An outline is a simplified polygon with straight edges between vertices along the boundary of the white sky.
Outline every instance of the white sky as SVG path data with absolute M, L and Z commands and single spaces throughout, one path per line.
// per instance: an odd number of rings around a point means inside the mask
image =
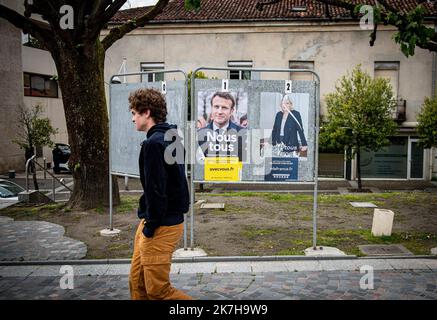
M 121 9 L 126 9 L 138 7 L 148 6 L 156 4 L 159 1 L 157 0 L 128 0 L 125 4 Z

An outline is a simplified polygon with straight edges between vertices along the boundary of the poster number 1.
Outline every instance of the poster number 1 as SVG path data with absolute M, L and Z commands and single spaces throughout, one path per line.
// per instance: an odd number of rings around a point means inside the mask
M 166 94 L 166 81 L 162 81 L 162 89 L 161 87 L 162 94 Z
M 285 80 L 285 93 L 287 94 L 292 93 L 292 82 L 291 80 L 287 80 L 286 82 Z
M 222 91 L 224 92 L 228 92 L 229 88 L 229 80 L 227 79 L 223 79 L 222 82 Z

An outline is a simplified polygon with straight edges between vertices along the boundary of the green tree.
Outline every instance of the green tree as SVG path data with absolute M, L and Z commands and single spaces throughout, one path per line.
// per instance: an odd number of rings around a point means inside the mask
M 84 1 L 68 0 L 24 0 L 24 15 L 0 3 L 0 16 L 27 34 L 31 35 L 42 47 L 50 52 L 56 66 L 63 98 L 64 110 L 71 153 L 70 161 L 75 170 L 73 171 L 74 189 L 69 201 L 69 207 L 88 209 L 109 203 L 109 133 L 108 118 L 104 84 L 104 69 L 105 53 L 114 43 L 133 30 L 146 24 L 163 11 L 170 0 L 160 0 L 140 17 L 130 20 L 123 24 L 109 28 L 109 32 L 101 38 L 101 31 L 106 28 L 112 18 L 128 0 L 88 0 Z M 113 200 L 115 205 L 120 203 L 117 180 L 113 178 Z M 186 0 L 194 9 L 199 6 L 199 0 Z
M 187 75 L 188 79 L 188 103 L 189 117 L 191 113 L 191 79 L 193 72 L 194 71 L 190 71 Z M 201 71 L 197 71 L 195 75 L 195 79 L 208 79 L 208 77 L 205 73 Z
M 51 137 L 59 131 L 51 126 L 50 119 L 41 117 L 42 113 L 42 109 L 41 105 L 37 105 L 34 107 L 29 109 L 20 104 L 18 115 L 18 133 L 17 138 L 12 141 L 26 151 L 25 152 L 25 157 L 26 161 L 31 158 L 34 154 L 35 147 L 42 147 L 46 146 L 53 147 L 54 143 L 51 138 Z M 32 170 L 35 189 L 39 190 L 36 178 L 36 171 L 32 162 Z
M 422 107 L 421 111 L 417 117 L 418 123 L 418 131 L 421 145 L 425 148 L 437 147 L 437 95 L 432 98 L 425 98 L 425 101 Z
M 329 148 L 345 148 L 351 150 L 350 158 L 356 155 L 357 161 L 357 167 L 358 189 L 362 190 L 361 175 L 360 154 L 362 150 L 371 151 L 377 151 L 390 143 L 388 137 L 396 132 L 396 123 L 393 121 L 392 114 L 397 102 L 393 99 L 393 92 L 388 80 L 379 78 L 377 79 L 372 79 L 369 74 L 361 70 L 361 66 L 359 64 L 352 72 L 352 73 L 342 77 L 337 84 L 334 92 L 326 95 L 326 101 L 328 113 L 327 121 L 323 125 L 320 135 L 320 145 Z

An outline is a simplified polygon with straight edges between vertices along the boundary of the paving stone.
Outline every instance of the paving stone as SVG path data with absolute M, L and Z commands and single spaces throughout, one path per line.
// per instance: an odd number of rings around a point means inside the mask
M 0 271 L 0 277 L 27 277 L 38 270 L 40 268 L 37 266 L 15 266 L 11 267 L 3 267 Z
M 284 262 L 289 272 L 302 271 L 320 271 L 322 270 L 319 261 L 307 260 L 309 261 L 288 261 Z
M 285 263 L 281 262 L 273 261 L 274 262 L 261 261 L 263 262 L 259 262 L 251 263 L 252 271 L 253 272 L 257 273 L 264 272 L 281 272 L 288 271 L 287 265 Z
M 49 258 L 52 260 L 73 259 L 79 259 L 86 256 L 87 249 L 84 243 L 67 237 L 63 237 L 65 230 L 62 226 L 47 222 L 41 221 L 12 221 L 5 219 L 0 219 L 0 261 L 7 261 L 45 260 Z
M 60 273 L 61 269 L 62 266 L 54 265 L 50 265 L 48 266 L 40 266 L 35 272 L 30 275 L 30 277 L 38 277 L 55 278 L 59 278 L 66 274 L 64 273 L 66 272 Z
M 357 259 L 358 263 L 360 263 L 361 266 L 369 266 L 373 268 L 375 270 L 393 270 L 393 267 L 384 259 Z
M 323 271 L 337 271 L 344 270 L 348 271 L 359 270 L 362 265 L 363 264 L 356 260 L 321 260 L 320 263 L 321 267 Z
M 96 276 L 105 275 L 109 268 L 109 265 L 105 264 L 103 265 L 81 265 L 73 266 L 74 274 L 79 276 L 83 275 L 84 276 L 89 276 L 87 275 Z
M 251 263 L 249 262 L 217 262 L 216 265 L 216 272 L 219 273 L 223 273 L 242 272 L 251 272 Z
M 408 269 L 421 270 L 421 269 L 428 270 L 430 269 L 426 264 L 424 260 L 414 259 L 386 259 L 387 262 L 396 270 Z
M 132 267 L 128 264 L 111 264 L 113 265 L 108 265 L 108 268 L 105 274 L 108 275 L 129 275 L 130 273 L 130 267 Z
M 437 259 L 424 259 L 424 263 L 432 270 L 437 270 Z
M 216 263 L 212 262 L 208 262 L 206 263 L 173 263 L 173 265 L 177 265 L 180 274 L 187 274 L 206 273 L 214 273 L 216 269 Z
M 14 219 L 8 217 L 2 216 L 0 216 L 0 224 L 6 224 L 10 223 L 14 221 Z

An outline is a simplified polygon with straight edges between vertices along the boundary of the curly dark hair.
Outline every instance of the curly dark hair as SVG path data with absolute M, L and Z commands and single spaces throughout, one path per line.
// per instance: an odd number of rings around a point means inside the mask
M 152 89 L 140 88 L 130 93 L 129 99 L 129 110 L 134 110 L 142 115 L 146 110 L 150 110 L 150 115 L 156 123 L 161 123 L 166 121 L 167 113 L 167 107 L 166 103 L 165 98 L 158 90 Z

